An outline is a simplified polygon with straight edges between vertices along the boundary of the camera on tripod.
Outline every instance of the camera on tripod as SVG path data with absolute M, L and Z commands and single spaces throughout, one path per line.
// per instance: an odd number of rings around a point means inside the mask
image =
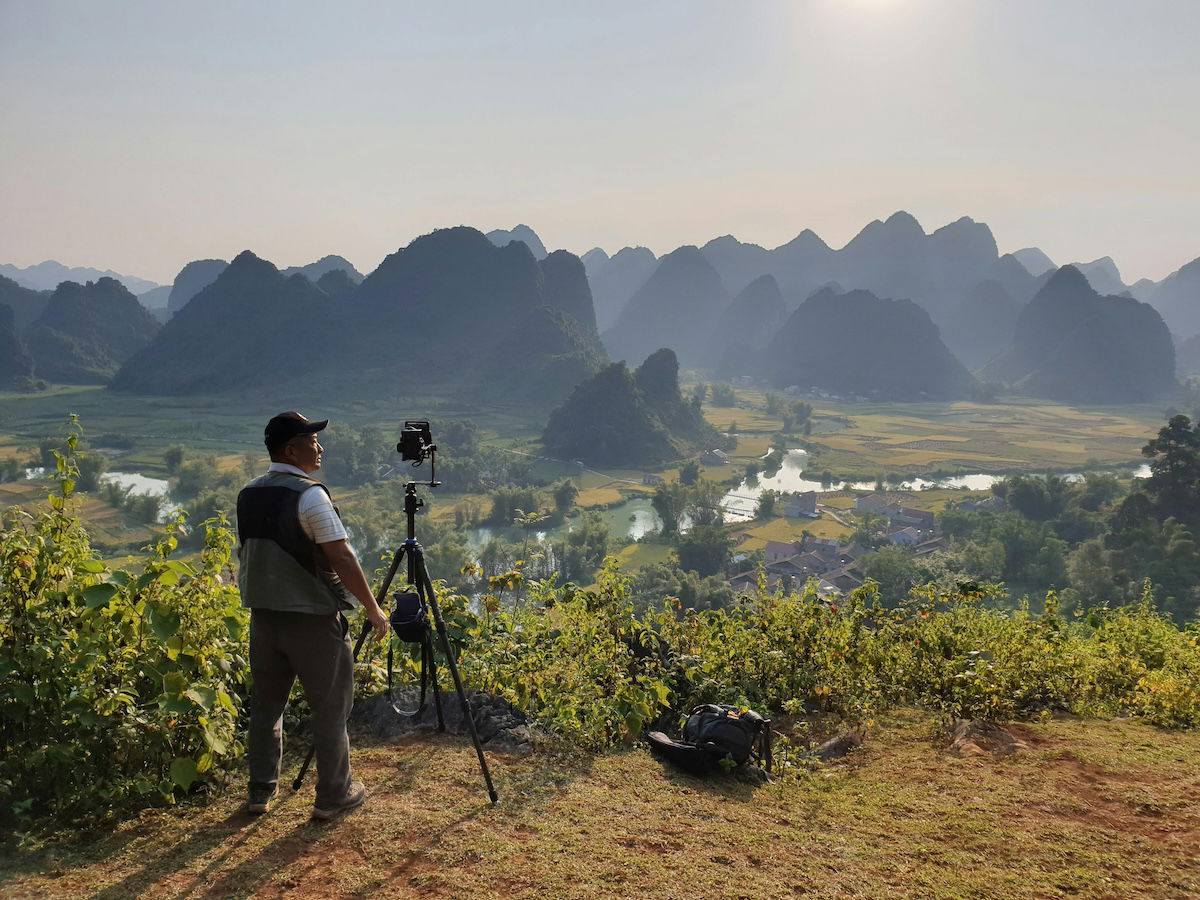
M 405 420 L 396 449 L 403 460 L 410 461 L 413 467 L 419 466 L 427 459 L 431 459 L 430 480 L 422 483 L 435 488 L 440 484 L 435 478 L 436 455 L 437 447 L 433 442 L 429 421 L 417 420 Z
M 417 465 L 437 451 L 437 447 L 433 444 L 430 423 L 426 421 L 406 420 L 396 447 L 403 460 L 412 462 Z

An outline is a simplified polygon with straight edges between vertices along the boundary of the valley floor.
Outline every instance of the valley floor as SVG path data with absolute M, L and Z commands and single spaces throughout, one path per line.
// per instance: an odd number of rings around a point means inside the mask
M 5 846 L 0 861 L 0 896 L 105 897 L 346 896 L 713 897 L 1190 897 L 1200 892 L 1200 733 L 1164 732 L 1134 721 L 1105 722 L 1068 718 L 1012 727 L 1031 747 L 1005 759 L 948 755 L 943 735 L 925 715 L 901 712 L 878 722 L 847 761 L 760 787 L 729 780 L 701 781 L 666 769 L 642 749 L 591 755 L 545 748 L 527 756 L 489 755 L 501 803 L 489 806 L 469 741 L 433 735 L 391 744 L 358 737 L 354 754 L 356 772 L 374 792 L 362 810 L 329 825 L 309 822 L 310 787 L 295 796 L 287 789 L 271 813 L 255 820 L 241 811 L 242 793 L 236 787 L 204 806 L 145 813 L 107 833 Z

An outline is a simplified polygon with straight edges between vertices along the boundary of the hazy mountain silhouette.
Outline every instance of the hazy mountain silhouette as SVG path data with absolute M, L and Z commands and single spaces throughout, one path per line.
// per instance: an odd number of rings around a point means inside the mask
M 1142 278 L 1130 285 L 1129 290 L 1130 295 L 1139 300 L 1144 302 L 1148 302 L 1160 283 L 1147 278 Z
M 881 296 L 911 298 L 939 319 L 978 283 L 991 276 L 999 254 L 988 226 L 964 217 L 927 235 L 914 217 L 901 210 L 884 221 L 873 220 L 840 250 L 834 250 L 809 229 L 787 243 L 770 251 L 726 236 L 707 243 L 702 251 L 730 290 L 738 290 L 760 275 L 771 274 L 776 278 L 787 306 L 792 308 L 833 281 L 849 289 L 862 288 Z
M 658 260 L 650 250 L 644 247 L 625 247 L 609 258 L 596 255 L 596 251 L 589 251 L 584 260 L 592 292 L 598 329 L 603 333 L 613 326 L 635 292 L 645 284 L 657 266 Z
M 1175 388 L 1175 357 L 1170 334 L 1160 315 L 1150 305 L 1128 298 L 1099 295 L 1077 268 L 1067 265 L 1058 270 L 1019 315 L 1012 347 L 985 367 L 983 378 L 1011 383 L 1018 392 L 1074 403 L 1105 403 L 1144 402 L 1163 398 Z
M 1177 344 L 1175 348 L 1176 372 L 1179 377 L 1185 377 L 1195 375 L 1200 375 L 1200 333 Z
M 138 300 L 151 314 L 159 323 L 164 323 L 172 316 L 167 305 L 172 287 L 168 285 L 157 288 L 138 296 Z
M 512 390 L 515 398 L 543 402 L 559 400 L 582 375 L 593 373 L 605 358 L 594 327 L 594 314 L 582 263 L 570 253 L 555 253 L 539 264 L 524 241 L 513 241 L 499 247 L 474 228 L 457 227 L 426 234 L 385 259 L 362 283 L 351 299 L 348 352 L 361 359 L 389 361 L 395 372 L 384 374 L 384 381 L 417 370 L 430 380 L 473 385 L 491 397 Z M 402 365 L 394 359 L 397 335 L 411 336 Z
M 0 387 L 8 388 L 18 385 L 33 374 L 32 360 L 18 334 L 14 322 L 14 315 L 12 307 L 0 302 Z
M 83 285 L 69 281 L 61 283 L 51 296 L 42 312 L 25 333 L 26 346 L 34 361 L 35 375 L 48 381 L 75 384 L 106 383 L 113 377 L 122 363 L 149 343 L 162 326 L 124 285 L 112 278 L 103 277 Z
M 754 280 L 772 271 L 770 252 L 756 244 L 743 243 L 729 235 L 712 239 L 700 249 L 702 254 L 719 274 L 727 290 L 731 293 L 739 293 Z
M 1015 251 L 1011 254 L 1034 276 L 1040 276 L 1057 270 L 1058 266 L 1041 250 L 1035 247 L 1030 247 Z
M 1182 267 L 1159 283 L 1151 293 L 1148 300 L 1161 314 L 1173 333 L 1180 337 L 1190 336 L 1200 332 L 1200 257 Z
M 10 278 L 22 286 L 37 290 L 53 290 L 64 281 L 73 281 L 78 283 L 95 282 L 102 278 L 110 278 L 118 281 L 134 294 L 140 294 L 159 286 L 157 282 L 134 276 L 125 275 L 109 270 L 103 271 L 87 267 L 68 267 L 54 260 L 49 260 L 23 269 L 10 264 L 0 264 L 0 275 Z
M 641 359 L 659 347 L 670 346 L 685 365 L 713 365 L 706 355 L 712 330 L 720 313 L 730 302 L 720 277 L 696 247 L 687 245 L 662 258 L 654 272 L 629 301 L 613 327 L 602 336 L 612 358 Z
M 1121 278 L 1118 268 L 1111 257 L 1106 256 L 1088 263 L 1072 263 L 1087 279 L 1092 288 L 1098 293 L 1104 295 L 1120 295 L 1128 290 Z
M 510 230 L 496 229 L 486 234 L 487 239 L 497 246 L 502 247 L 513 241 L 524 242 L 537 260 L 543 260 L 548 254 L 547 249 L 537 234 L 528 226 L 520 224 Z
M 114 384 L 115 389 L 166 394 L 230 390 L 245 386 L 287 383 L 294 373 L 298 349 L 318 341 L 319 352 L 303 353 L 305 371 L 374 394 L 414 389 L 415 384 L 452 384 L 470 388 L 479 396 L 556 401 L 581 378 L 594 372 L 603 361 L 582 263 L 569 253 L 554 254 L 540 265 L 523 241 L 496 248 L 481 232 L 465 227 L 434 231 L 391 255 L 357 287 L 342 267 L 327 270 L 314 284 L 299 272 L 288 277 L 247 250 L 173 317 L 157 341 L 125 366 Z
M 312 263 L 302 266 L 289 267 L 281 271 L 284 277 L 299 273 L 303 275 L 316 284 L 322 276 L 333 271 L 343 271 L 354 284 L 361 283 L 364 277 L 346 258 L 336 255 L 327 255 Z
M 741 374 L 759 374 L 761 361 L 760 350 L 771 341 L 785 320 L 787 313 L 778 284 L 773 275 L 763 275 L 748 284 L 720 314 L 710 341 L 709 357 L 718 377 L 726 378 Z
M 300 274 L 285 278 L 272 264 L 245 250 L 194 296 L 164 325 L 158 338 L 127 361 L 111 384 L 112 390 L 168 395 L 216 392 L 271 383 L 283 383 L 296 377 L 300 365 L 306 378 L 322 361 L 322 354 L 313 350 L 328 341 L 336 319 L 330 312 L 330 297 Z
M 765 362 L 770 382 L 777 387 L 812 387 L 839 394 L 891 400 L 956 399 L 967 395 L 974 383 L 969 371 L 948 351 L 927 312 L 911 301 L 882 299 L 863 289 L 840 295 L 827 288 L 807 299 L 791 316 L 766 349 Z
M 341 268 L 334 268 L 324 273 L 315 279 L 315 283 L 325 294 L 336 300 L 342 300 L 352 295 L 357 287 L 357 283 L 349 272 Z
M 941 329 L 942 338 L 951 351 L 972 371 L 980 369 L 994 356 L 1009 347 L 1012 343 L 1017 321 L 1023 305 L 1014 300 L 998 280 L 986 280 L 978 284 L 964 300 L 947 314 L 945 327 Z
M 598 247 L 595 247 L 579 256 L 590 279 L 598 270 L 609 262 L 611 258 L 607 252 Z
M 210 284 L 225 270 L 229 263 L 224 260 L 212 259 L 190 261 L 183 267 L 174 280 L 167 304 L 169 314 L 174 317 L 193 297 Z
M 1000 284 L 1011 299 L 1021 305 L 1028 302 L 1037 292 L 1053 272 L 1053 268 L 1040 276 L 1035 276 L 1012 254 L 1005 254 L 999 258 L 991 268 L 986 281 L 994 281 Z
M 539 264 L 542 272 L 544 303 L 569 315 L 590 333 L 596 332 L 594 303 L 585 268 L 580 258 L 564 250 L 558 250 L 542 259 Z
M 14 315 L 14 327 L 18 333 L 23 333 L 44 310 L 52 291 L 39 291 L 21 285 L 9 278 L 0 275 L 0 302 L 8 306 Z

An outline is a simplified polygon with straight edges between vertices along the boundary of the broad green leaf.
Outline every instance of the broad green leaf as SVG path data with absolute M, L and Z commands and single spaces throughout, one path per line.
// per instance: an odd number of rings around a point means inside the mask
M 106 606 L 120 590 L 116 585 L 108 583 L 99 583 L 85 588 L 82 593 L 86 608 L 93 609 Z
M 218 756 L 226 753 L 227 745 L 226 739 L 217 733 L 211 724 L 207 724 L 204 728 L 204 735 L 206 744 L 211 751 Z
M 197 778 L 197 764 L 192 758 L 176 758 L 170 766 L 170 776 L 172 781 L 184 791 L 188 790 Z
M 187 680 L 183 673 L 178 671 L 167 672 L 163 677 L 163 687 L 164 693 L 175 695 L 181 695 L 188 687 Z
M 180 624 L 179 614 L 158 604 L 151 604 L 149 609 L 150 617 L 150 628 L 161 641 L 165 642 L 177 632 Z
M 198 686 L 186 691 L 184 695 L 206 711 L 210 711 L 217 700 L 217 695 L 215 691 L 208 687 Z
M 100 573 L 106 571 L 106 567 L 104 563 L 98 560 L 86 560 L 78 563 L 78 568 L 82 571 L 90 573 Z
M 179 695 L 162 695 L 159 699 L 159 706 L 165 712 L 173 715 L 182 716 L 189 714 L 194 708 L 192 702 Z

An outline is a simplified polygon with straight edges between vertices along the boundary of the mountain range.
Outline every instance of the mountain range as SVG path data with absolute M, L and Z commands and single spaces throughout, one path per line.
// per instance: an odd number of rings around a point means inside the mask
M 434 231 L 390 255 L 358 285 L 342 266 L 329 267 L 314 283 L 304 274 L 283 272 L 246 250 L 184 304 L 155 340 L 127 362 L 112 383 L 113 389 L 140 393 L 185 394 L 283 384 L 299 376 L 354 384 L 377 395 L 419 390 L 423 384 L 454 384 L 482 397 L 499 396 L 547 403 L 558 402 L 578 380 L 593 373 L 604 360 L 584 269 L 577 257 L 560 250 L 538 262 L 525 244 L 513 241 L 499 248 L 474 229 L 463 227 Z
M 1154 307 L 1131 298 L 1098 293 L 1079 269 L 1069 265 L 1058 269 L 1019 314 L 1011 347 L 992 360 L 982 372 L 983 378 L 1006 382 L 1020 392 L 1072 403 L 1117 403 L 1157 401 L 1168 397 L 1175 388 L 1175 349 L 1167 326 Z

